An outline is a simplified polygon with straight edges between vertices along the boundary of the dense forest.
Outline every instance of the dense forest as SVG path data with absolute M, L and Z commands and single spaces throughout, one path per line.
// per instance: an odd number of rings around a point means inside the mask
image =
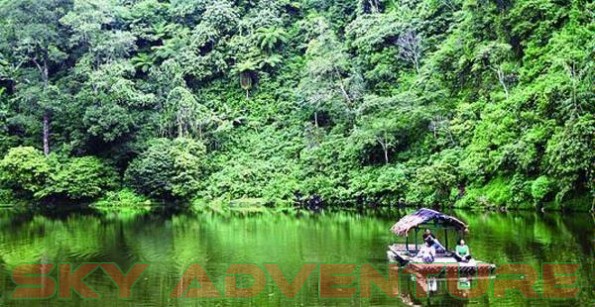
M 117 206 L 151 200 L 174 204 L 192 204 L 197 208 L 248 206 L 291 207 L 295 205 L 359 207 L 397 204 L 592 210 L 595 191 L 593 136 L 595 132 L 594 106 L 595 4 L 587 0 L 105 0 L 0 0 L 0 198 L 2 203 L 96 203 Z

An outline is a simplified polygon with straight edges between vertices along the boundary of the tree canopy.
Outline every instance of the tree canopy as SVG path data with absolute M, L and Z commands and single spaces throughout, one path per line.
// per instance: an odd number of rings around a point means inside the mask
M 95 200 L 109 192 L 130 189 L 155 199 L 217 201 L 229 204 L 238 199 L 258 199 L 271 206 L 281 206 L 316 198 L 328 205 L 354 206 L 395 203 L 400 198 L 411 204 L 531 208 L 591 209 L 595 192 L 593 137 L 595 130 L 594 62 L 595 52 L 594 3 L 587 1 L 520 0 L 510 1 L 474 0 L 419 1 L 351 0 L 262 0 L 248 1 L 194 0 L 0 0 L 0 158 L 0 194 L 39 200 Z

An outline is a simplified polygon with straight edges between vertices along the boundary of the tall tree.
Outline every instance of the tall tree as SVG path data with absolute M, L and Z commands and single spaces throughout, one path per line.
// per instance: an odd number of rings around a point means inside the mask
M 349 120 L 357 106 L 356 103 L 362 98 L 365 87 L 365 84 L 363 79 L 350 62 L 349 54 L 346 51 L 336 35 L 325 20 L 319 19 L 314 22 L 317 24 L 319 33 L 316 38 L 310 41 L 306 53 L 307 61 L 306 74 L 302 80 L 298 89 L 298 95 L 302 97 L 305 103 L 315 108 L 315 123 L 318 127 L 318 112 L 322 110 L 323 106 L 330 108 L 338 106 L 346 113 Z
M 20 1 L 4 1 L 0 10 L 0 18 L 3 22 L 0 28 L 0 51 L 17 67 L 30 67 L 37 71 L 40 90 L 36 94 L 35 102 L 41 111 L 41 117 L 43 128 L 43 151 L 47 156 L 50 151 L 51 120 L 52 109 L 48 103 L 48 92 L 53 74 L 66 58 L 68 34 L 60 24 L 60 20 L 66 13 L 72 5 L 72 0 L 24 0 Z
M 403 60 L 408 62 L 412 64 L 415 69 L 417 73 L 419 73 L 420 65 L 420 61 L 422 53 L 422 44 L 421 37 L 412 30 L 408 30 L 401 34 L 397 40 L 397 44 L 399 48 L 399 57 Z
M 129 31 L 126 28 L 121 15 L 125 15 L 125 7 L 117 5 L 117 2 L 112 0 L 74 0 L 74 5 L 71 11 L 60 20 L 63 25 L 68 27 L 73 33 L 69 41 L 73 48 L 80 47 L 85 53 L 84 58 L 89 61 L 96 70 L 100 65 L 118 60 L 118 59 L 129 56 L 136 47 L 135 43 L 136 37 Z
M 180 138 L 196 135 L 202 140 L 205 128 L 214 119 L 214 114 L 202 104 L 199 103 L 194 95 L 186 87 L 176 87 L 169 93 L 166 104 L 164 115 L 163 129 L 167 131 L 176 131 L 176 133 L 170 133 L 170 135 L 175 135 Z

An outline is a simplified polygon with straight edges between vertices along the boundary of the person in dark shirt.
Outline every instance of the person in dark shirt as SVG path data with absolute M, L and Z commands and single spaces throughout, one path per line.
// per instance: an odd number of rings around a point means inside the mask
M 428 243 L 435 248 L 436 251 L 440 252 L 444 252 L 446 250 L 445 249 L 441 244 L 436 237 L 431 231 L 430 229 L 426 229 L 423 235 L 422 236 L 423 240 Z
M 430 229 L 426 229 L 423 235 L 422 236 L 423 240 L 427 242 L 427 241 L 432 240 L 432 242 L 435 238 L 435 237 L 432 233 Z

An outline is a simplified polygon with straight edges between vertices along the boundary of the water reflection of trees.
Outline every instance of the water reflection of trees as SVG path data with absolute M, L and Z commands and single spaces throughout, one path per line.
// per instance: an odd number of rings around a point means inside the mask
M 277 214 L 245 216 L 220 216 L 212 214 L 195 215 L 175 213 L 128 215 L 108 213 L 53 215 L 36 214 L 29 212 L 12 212 L 0 210 L 0 261 L 6 270 L 22 263 L 50 262 L 54 263 L 115 262 L 125 270 L 137 262 L 150 263 L 149 278 L 140 282 L 136 289 L 140 300 L 155 302 L 167 302 L 169 294 L 189 264 L 198 263 L 204 267 L 215 284 L 221 286 L 229 263 L 277 263 L 287 276 L 294 276 L 304 263 L 363 263 L 386 264 L 385 247 L 396 238 L 387 230 L 396 218 L 344 213 L 325 214 L 299 217 Z M 476 258 L 498 264 L 510 262 L 524 262 L 538 268 L 545 262 L 580 261 L 583 267 L 592 267 L 592 249 L 589 238 L 592 220 L 588 217 L 530 213 L 482 213 L 455 211 L 455 215 L 470 224 L 469 244 Z M 311 278 L 297 299 L 318 304 L 318 280 Z M 91 284 L 99 283 L 109 293 L 113 286 L 109 280 L 93 275 Z M 256 298 L 253 302 L 282 304 L 281 296 Z M 579 273 L 582 282 L 591 280 L 591 270 L 584 270 Z M 267 293 L 275 292 L 271 283 L 267 288 Z M 374 301 L 382 302 L 387 298 L 374 298 Z M 442 296 L 442 291 L 433 295 Z

